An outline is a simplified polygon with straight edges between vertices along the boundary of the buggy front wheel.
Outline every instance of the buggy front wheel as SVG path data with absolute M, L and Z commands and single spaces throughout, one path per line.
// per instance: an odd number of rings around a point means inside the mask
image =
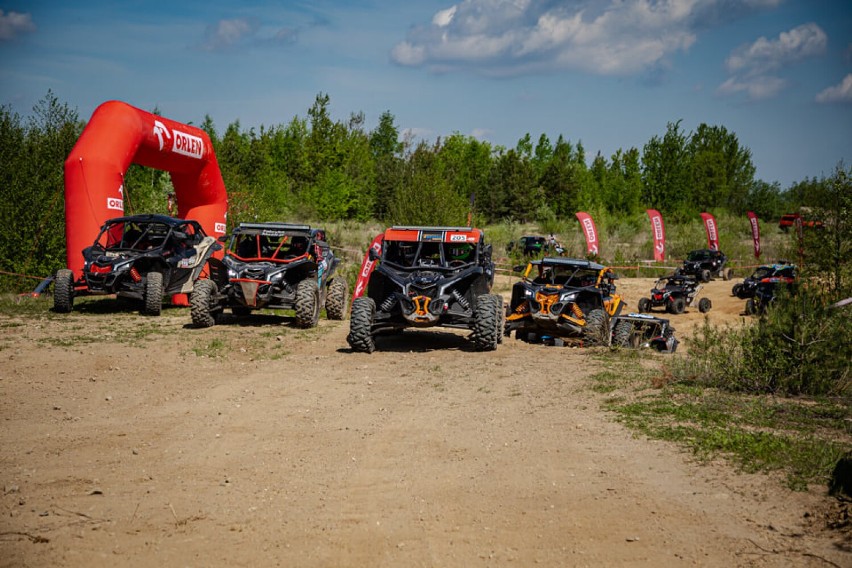
M 311 328 L 316 326 L 318 322 L 320 309 L 319 292 L 316 280 L 308 278 L 299 282 L 296 290 L 295 307 L 296 323 L 299 328 Z
M 502 335 L 501 322 L 502 302 L 498 301 L 498 296 L 490 294 L 484 294 L 477 298 L 473 316 L 472 335 L 471 339 L 478 350 L 485 351 L 492 351 L 496 349 Z
M 368 297 L 363 296 L 353 300 L 350 318 L 350 332 L 347 337 L 347 341 L 354 352 L 372 353 L 375 349 L 375 340 L 372 331 L 373 320 L 375 319 L 376 307 L 374 300 Z
M 701 298 L 698 304 L 698 308 L 701 313 L 707 313 L 711 309 L 712 305 L 710 298 Z
M 70 269 L 61 269 L 56 272 L 54 283 L 54 311 L 58 313 L 68 313 L 72 311 L 74 298 L 73 273 Z
M 206 328 L 215 325 L 216 321 L 213 311 L 213 299 L 217 292 L 217 288 L 215 283 L 207 278 L 196 282 L 193 287 L 190 297 L 190 312 L 192 321 L 195 326 L 199 328 Z
M 641 313 L 646 313 L 651 311 L 651 302 L 649 298 L 640 298 L 638 302 L 638 311 Z
M 144 288 L 144 306 L 146 315 L 159 316 L 161 312 L 163 300 L 163 274 L 159 272 L 149 272 L 146 276 Z
M 609 331 L 609 323 L 607 313 L 602 309 L 592 309 L 585 318 L 586 322 L 583 332 L 583 338 L 585 346 L 606 346 L 610 344 Z
M 344 319 L 347 311 L 348 293 L 348 285 L 345 279 L 341 277 L 338 277 L 333 279 L 329 286 L 328 296 L 326 302 L 326 313 L 329 320 L 340 320 Z

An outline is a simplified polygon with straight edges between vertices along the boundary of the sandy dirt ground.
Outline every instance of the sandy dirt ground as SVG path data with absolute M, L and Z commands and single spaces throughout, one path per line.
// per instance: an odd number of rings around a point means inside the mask
M 602 398 L 589 389 L 588 377 L 602 368 L 594 350 L 531 345 L 508 338 L 495 352 L 473 352 L 462 331 L 421 330 L 381 339 L 376 354 L 352 354 L 345 341 L 349 322 L 322 321 L 316 330 L 297 330 L 288 317 L 232 318 L 210 329 L 192 329 L 186 308 L 168 308 L 160 318 L 145 317 L 107 298 L 84 304 L 70 314 L 29 318 L 0 316 L 0 514 L 0 566 L 694 566 L 852 566 L 852 537 L 825 528 L 824 516 L 831 505 L 822 488 L 794 494 L 770 476 L 738 474 L 722 462 L 702 466 L 672 444 L 636 437 L 601 409 Z M 715 305 L 708 316 L 713 323 L 738 323 L 744 302 L 730 297 L 730 282 L 717 281 L 704 289 Z M 633 308 L 652 285 L 652 279 L 621 279 L 618 286 Z M 703 319 L 695 308 L 672 319 L 681 339 Z M 670 356 L 646 352 L 652 365 Z

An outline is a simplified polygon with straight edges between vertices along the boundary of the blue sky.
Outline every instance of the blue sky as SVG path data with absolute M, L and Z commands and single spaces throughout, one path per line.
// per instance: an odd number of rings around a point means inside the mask
M 318 92 L 329 94 L 332 118 L 346 120 L 352 112 L 363 112 L 370 130 L 384 111 L 391 111 L 399 128 L 425 141 L 457 132 L 511 148 L 526 133 L 583 142 L 589 161 L 599 151 L 607 158 L 619 148 L 642 147 L 652 136 L 665 134 L 667 123 L 679 120 L 688 133 L 702 123 L 727 127 L 752 151 L 758 178 L 786 186 L 808 177 L 830 175 L 840 160 L 852 166 L 852 3 L 848 0 L 450 0 L 383 1 L 379 0 L 231 1 L 82 1 L 0 0 L 0 102 L 25 117 L 49 89 L 86 119 L 101 102 L 118 99 L 178 121 L 198 124 L 209 113 L 220 132 L 237 119 L 243 128 L 287 124 L 294 116 L 305 117 Z

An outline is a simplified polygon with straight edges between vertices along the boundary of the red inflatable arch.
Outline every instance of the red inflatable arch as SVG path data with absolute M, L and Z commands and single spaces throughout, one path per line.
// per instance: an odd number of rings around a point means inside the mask
M 74 271 L 75 279 L 82 276 L 83 262 L 82 249 L 91 245 L 103 223 L 108 219 L 124 215 L 124 174 L 132 163 L 170 172 L 178 207 L 176 216 L 198 220 L 208 234 L 217 238 L 226 232 L 227 194 L 210 139 L 203 130 L 154 115 L 119 101 L 108 101 L 98 107 L 65 162 L 65 202 L 67 267 Z

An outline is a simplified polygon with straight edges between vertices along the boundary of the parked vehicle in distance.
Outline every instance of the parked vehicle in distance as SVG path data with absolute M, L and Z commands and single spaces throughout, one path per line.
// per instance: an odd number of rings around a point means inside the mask
M 197 221 L 181 219 L 155 214 L 142 214 L 109 219 L 101 228 L 93 244 L 82 251 L 85 262 L 82 277 L 75 282 L 72 270 L 62 269 L 57 272 L 54 282 L 54 311 L 68 314 L 73 308 L 74 298 L 78 296 L 115 294 L 120 297 L 141 301 L 143 314 L 159 315 L 165 295 L 191 292 L 197 279 L 214 252 L 222 249 L 213 237 L 207 235 Z
M 733 272 L 731 268 L 726 267 L 727 261 L 726 255 L 720 251 L 712 249 L 698 249 L 690 252 L 680 268 L 675 273 L 675 275 L 687 275 L 692 276 L 701 282 L 708 282 L 714 278 L 720 277 L 727 281 L 733 277 Z
M 521 237 L 516 241 L 510 241 L 507 246 L 506 251 L 510 253 L 515 250 L 521 251 L 524 256 L 537 256 L 546 252 L 549 249 L 546 237 L 535 235 L 526 235 Z
M 792 276 L 770 276 L 759 281 L 756 287 L 754 297 L 746 299 L 745 312 L 749 315 L 760 315 L 764 314 L 775 300 L 782 288 L 795 292 L 796 276 Z
M 305 225 L 282 223 L 241 223 L 226 240 L 228 244 L 226 254 L 221 262 L 211 262 L 210 278 L 198 282 L 190 299 L 192 321 L 197 328 L 213 326 L 227 307 L 236 315 L 242 316 L 261 309 L 295 310 L 296 326 L 308 329 L 317 325 L 321 309 L 325 307 L 328 318 L 340 320 L 345 317 L 348 300 L 348 286 L 344 277 L 338 277 L 335 272 L 339 262 L 325 240 L 325 231 Z
M 659 318 L 645 313 L 629 313 L 617 316 L 613 330 L 612 345 L 619 347 L 636 348 L 649 347 L 663 353 L 674 353 L 679 343 L 674 334 L 675 328 L 671 326 L 668 319 Z
M 695 302 L 702 287 L 695 278 L 676 273 L 659 279 L 650 292 L 650 297 L 641 298 L 638 302 L 638 309 L 641 314 L 649 312 L 655 307 L 664 307 L 667 313 L 680 314 Z M 712 307 L 711 299 L 705 297 L 698 300 L 698 308 L 701 313 L 707 313 Z
M 353 351 L 371 353 L 376 349 L 375 337 L 380 334 L 397 332 L 409 328 L 449 327 L 471 329 L 470 339 L 477 350 L 494 350 L 502 338 L 503 316 L 503 297 L 491 293 L 494 277 L 491 245 L 486 245 L 483 230 L 467 227 L 439 227 L 395 226 L 388 229 L 376 239 L 376 248 L 371 247 L 367 252 L 352 304 L 348 342 Z
M 807 219 L 800 214 L 796 213 L 792 214 L 786 214 L 782 215 L 779 221 L 779 228 L 786 233 L 790 228 L 794 228 L 796 226 L 797 220 L 801 220 L 802 226 L 804 228 L 821 228 L 823 225 L 822 221 L 810 219 Z
M 731 294 L 741 299 L 746 299 L 754 297 L 758 285 L 761 280 L 771 277 L 776 276 L 795 279 L 796 275 L 796 266 L 785 261 L 779 261 L 779 263 L 758 266 L 753 273 L 741 282 L 733 285 Z

